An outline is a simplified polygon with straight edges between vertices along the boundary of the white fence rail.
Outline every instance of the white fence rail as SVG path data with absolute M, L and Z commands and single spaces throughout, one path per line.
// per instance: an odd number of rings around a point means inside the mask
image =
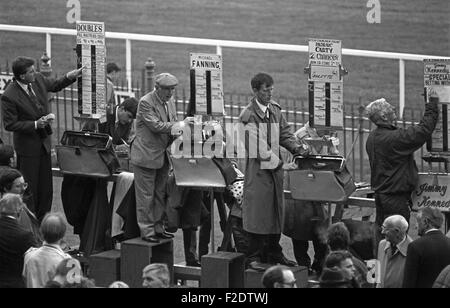
M 230 48 L 240 48 L 251 49 L 270 50 L 308 53 L 308 46 L 304 45 L 281 44 L 238 41 L 209 39 L 167 36 L 115 32 L 114 32 L 106 32 L 106 38 L 125 40 L 126 54 L 126 76 L 129 89 L 132 87 L 131 48 L 131 41 L 141 41 L 181 44 L 215 46 L 217 54 L 222 54 L 223 47 Z M 405 104 L 405 61 L 423 61 L 423 59 L 440 59 L 449 57 L 438 56 L 388 52 L 352 49 L 342 48 L 342 55 L 399 60 L 399 115 L 402 116 Z M 0 24 L 0 31 L 36 33 L 45 34 L 46 38 L 46 51 L 48 56 L 51 57 L 51 45 L 52 35 L 63 35 L 76 36 L 76 29 L 55 28 Z

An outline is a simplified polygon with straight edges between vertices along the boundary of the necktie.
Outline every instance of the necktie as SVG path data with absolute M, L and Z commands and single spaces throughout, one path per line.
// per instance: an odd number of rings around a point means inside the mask
M 28 94 L 33 102 L 39 110 L 41 113 L 42 111 L 42 106 L 34 93 L 32 89 L 31 84 L 28 84 L 27 88 L 28 90 Z
M 169 111 L 168 112 L 168 107 L 167 103 L 164 103 L 165 112 L 166 112 L 167 121 L 170 122 Z

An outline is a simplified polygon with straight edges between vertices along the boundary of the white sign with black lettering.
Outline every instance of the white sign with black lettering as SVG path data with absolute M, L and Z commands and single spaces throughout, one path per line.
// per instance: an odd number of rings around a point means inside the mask
M 443 212 L 450 212 L 450 190 L 448 189 L 450 182 L 450 177 L 446 175 L 420 173 L 418 178 L 418 182 L 412 196 L 413 209 L 418 210 L 424 207 L 430 207 L 438 209 Z
M 0 74 L 0 94 L 3 94 L 5 89 L 12 81 L 13 77 L 13 75 L 5 74 Z
M 78 109 L 80 114 L 89 115 L 102 119 L 102 121 L 106 120 L 106 73 L 105 69 L 106 61 L 105 27 L 103 22 L 76 21 L 77 37 L 77 51 L 79 60 L 79 64 L 86 67 L 82 73 L 81 81 L 79 81 Z
M 194 99 L 195 107 L 195 114 L 212 115 L 224 115 L 223 85 L 222 72 L 222 55 L 211 54 L 191 53 L 190 56 L 191 82 L 191 92 L 194 91 L 191 95 L 191 99 Z
M 309 98 L 310 126 L 315 127 L 342 128 L 344 116 L 343 111 L 343 83 L 341 77 L 341 41 L 337 40 L 323 39 L 310 39 L 308 44 L 309 46 L 309 71 L 308 82 Z
M 424 59 L 424 85 L 428 92 L 429 89 L 434 89 L 437 93 L 439 97 L 439 101 L 442 103 L 450 103 L 450 59 Z M 427 96 L 427 102 L 428 100 L 428 94 Z
M 311 65 L 313 64 L 327 66 L 339 66 L 341 63 L 341 40 L 321 39 L 309 39 L 309 64 Z

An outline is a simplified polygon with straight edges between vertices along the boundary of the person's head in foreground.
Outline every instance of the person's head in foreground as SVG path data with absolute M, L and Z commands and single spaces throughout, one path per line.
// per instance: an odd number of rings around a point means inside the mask
M 297 288 L 296 280 L 292 271 L 288 267 L 281 265 L 274 265 L 267 269 L 264 273 L 262 277 L 262 285 L 266 288 Z
M 146 266 L 143 270 L 143 288 L 170 288 L 170 273 L 167 265 L 162 263 L 153 263 Z

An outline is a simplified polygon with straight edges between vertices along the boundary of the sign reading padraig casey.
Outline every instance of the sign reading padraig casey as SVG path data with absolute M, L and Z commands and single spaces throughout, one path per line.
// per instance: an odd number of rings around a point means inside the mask
M 415 190 L 412 195 L 413 208 L 418 209 L 425 207 L 431 207 L 436 208 L 443 212 L 450 212 L 450 191 L 448 188 L 450 185 L 450 177 L 446 175 L 425 174 L 421 173 L 419 177 L 418 183 Z

